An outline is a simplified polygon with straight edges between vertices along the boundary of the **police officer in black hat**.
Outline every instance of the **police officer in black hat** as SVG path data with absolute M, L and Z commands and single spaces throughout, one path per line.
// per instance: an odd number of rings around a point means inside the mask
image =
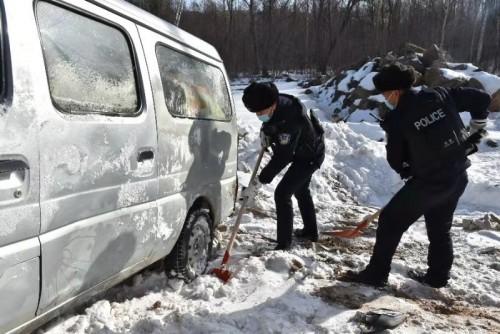
M 361 272 L 347 272 L 339 279 L 377 286 L 386 285 L 391 266 L 392 259 L 403 233 L 420 217 L 424 216 L 429 241 L 428 256 L 428 268 L 426 272 L 410 271 L 409 276 L 417 281 L 435 288 L 443 287 L 447 285 L 453 260 L 453 250 L 450 230 L 457 203 L 464 191 L 468 182 L 466 170 L 470 165 L 467 155 L 477 150 L 476 146 L 485 132 L 490 96 L 479 89 L 465 88 L 448 89 L 444 88 L 424 89 L 418 92 L 411 88 L 414 81 L 413 71 L 403 65 L 395 64 L 383 68 L 373 79 L 375 86 L 384 96 L 391 110 L 381 124 L 387 135 L 387 159 L 391 167 L 408 181 L 383 209 L 380 215 L 373 254 L 367 267 Z M 467 131 L 459 115 L 463 111 L 469 111 L 472 117 L 470 124 L 470 132 Z
M 295 232 L 296 236 L 314 241 L 318 240 L 318 233 L 315 209 L 309 188 L 312 175 L 323 163 L 325 151 L 322 127 L 312 113 L 308 115 L 306 109 L 296 97 L 279 93 L 277 88 L 272 82 L 260 83 L 254 82 L 245 89 L 242 100 L 249 111 L 255 113 L 263 123 L 261 129 L 261 140 L 264 147 L 270 146 L 273 152 L 272 158 L 262 170 L 255 183 L 244 190 L 241 196 L 253 198 L 260 183 L 265 184 L 270 183 L 278 173 L 291 163 L 287 171 L 275 190 L 275 198 L 277 217 L 277 250 L 285 250 L 290 248 L 292 240 L 293 218 L 292 195 L 297 199 L 303 222 L 304 228 Z

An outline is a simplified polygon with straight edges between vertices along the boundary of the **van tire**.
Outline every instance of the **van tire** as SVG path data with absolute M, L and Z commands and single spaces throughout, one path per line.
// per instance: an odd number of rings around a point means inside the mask
M 198 276 L 204 273 L 208 266 L 208 262 L 211 257 L 213 241 L 213 223 L 208 210 L 202 207 L 191 212 L 188 217 L 175 246 L 165 260 L 166 273 L 169 278 L 179 278 L 187 281 L 191 281 Z

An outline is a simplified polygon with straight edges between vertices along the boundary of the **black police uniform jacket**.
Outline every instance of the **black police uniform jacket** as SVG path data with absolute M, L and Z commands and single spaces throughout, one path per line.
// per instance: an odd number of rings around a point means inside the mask
M 259 176 L 260 183 L 270 183 L 279 172 L 291 162 L 297 163 L 301 163 L 319 168 L 324 159 L 325 149 L 323 135 L 323 130 L 314 116 L 308 116 L 306 109 L 296 97 L 285 94 L 280 94 L 278 99 L 277 106 L 271 118 L 268 122 L 263 123 L 261 130 L 265 135 L 269 137 L 273 154 L 271 160 L 262 170 Z
M 381 124 L 387 135 L 387 159 L 391 167 L 404 178 L 411 176 L 424 180 L 437 181 L 448 179 L 459 174 L 470 166 L 470 162 L 467 158 L 471 145 L 466 141 L 469 135 L 458 113 L 466 110 L 470 112 L 472 119 L 486 119 L 488 115 L 487 109 L 490 102 L 489 95 L 480 90 L 471 88 L 460 88 L 450 89 L 438 87 L 433 89 L 424 89 L 419 92 L 410 89 L 402 95 L 396 109 L 390 111 L 385 119 Z

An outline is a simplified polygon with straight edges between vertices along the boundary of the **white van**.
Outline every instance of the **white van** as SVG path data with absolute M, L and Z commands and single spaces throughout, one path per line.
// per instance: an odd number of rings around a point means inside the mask
M 1 0 L 0 5 L 1 36 L 0 127 L 0 333 L 29 331 L 77 302 L 115 284 L 152 263 L 166 257 L 167 267 L 189 280 L 204 272 L 211 249 L 214 227 L 233 211 L 236 190 L 237 144 L 236 121 L 226 73 L 220 56 L 211 45 L 123 1 L 115 0 Z

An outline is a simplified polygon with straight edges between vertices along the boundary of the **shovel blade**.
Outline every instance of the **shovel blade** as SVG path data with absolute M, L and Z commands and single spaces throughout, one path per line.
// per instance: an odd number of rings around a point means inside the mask
M 351 229 L 335 231 L 331 231 L 324 233 L 331 236 L 332 236 L 344 238 L 355 238 L 360 236 L 361 234 L 362 236 L 362 230 L 355 228 L 356 229 Z
M 215 268 L 210 272 L 217 277 L 222 281 L 225 283 L 226 283 L 231 279 L 232 275 L 232 273 L 228 270 L 221 268 Z

